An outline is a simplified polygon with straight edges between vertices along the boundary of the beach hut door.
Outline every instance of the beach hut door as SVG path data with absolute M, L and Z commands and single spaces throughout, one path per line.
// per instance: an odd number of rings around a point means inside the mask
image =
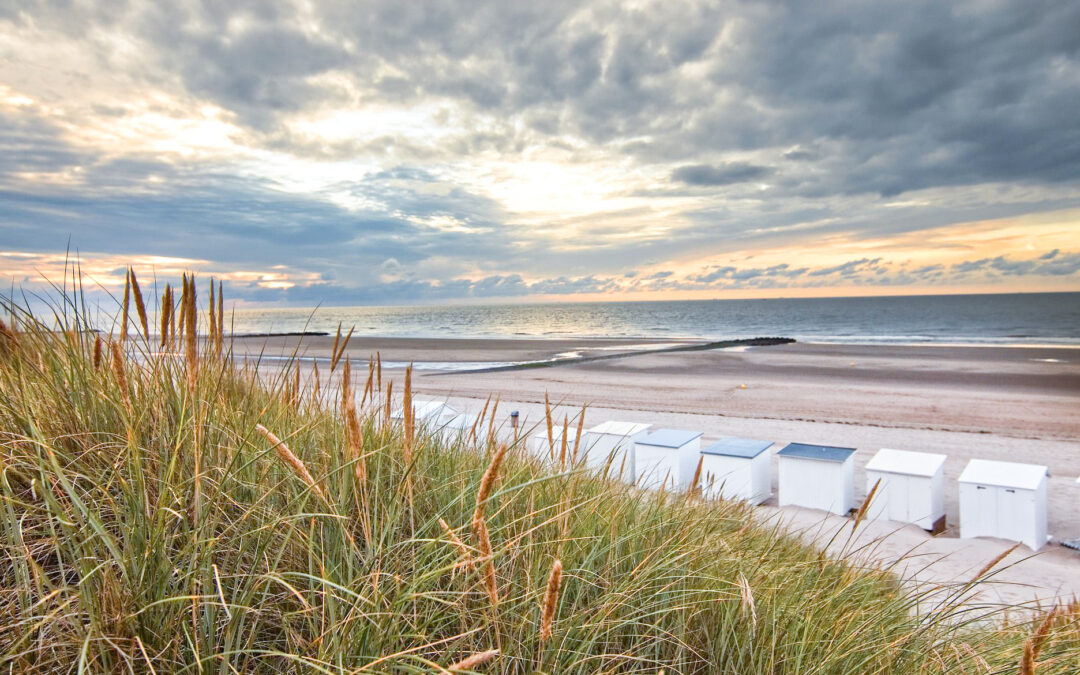
M 1026 539 L 1023 523 L 1022 515 L 1025 509 L 1025 503 L 1024 495 L 1011 488 L 998 488 L 998 521 L 1002 538 L 1014 541 L 1022 541 Z
M 888 483 L 882 485 L 887 487 L 886 497 L 889 505 L 889 519 L 898 522 L 910 522 L 909 505 L 910 500 L 909 491 L 909 478 L 899 475 L 893 475 L 888 478 Z
M 980 525 L 976 530 L 976 536 L 994 535 L 997 528 L 998 496 L 998 490 L 989 486 L 977 485 L 975 489 L 978 521 Z

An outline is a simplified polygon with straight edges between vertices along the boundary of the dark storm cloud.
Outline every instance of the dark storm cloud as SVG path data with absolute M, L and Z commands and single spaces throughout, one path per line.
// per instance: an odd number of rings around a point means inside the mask
M 316 2 L 308 11 L 276 2 L 246 2 L 197 7 L 165 3 L 132 3 L 130 30 L 148 48 L 149 62 L 180 75 L 188 90 L 233 111 L 256 131 L 270 131 L 283 113 L 350 102 L 350 94 L 318 76 L 340 72 L 360 88 L 414 102 L 437 96 L 532 120 L 538 134 L 580 133 L 600 143 L 623 139 L 641 160 L 692 164 L 675 169 L 673 179 L 697 185 L 722 185 L 761 177 L 768 169 L 751 164 L 711 165 L 692 162 L 706 153 L 775 149 L 778 155 L 825 170 L 804 176 L 794 163 L 787 168 L 808 194 L 900 193 L 918 188 L 995 181 L 1074 182 L 1080 162 L 1080 119 L 1072 111 L 1080 95 L 1080 4 L 1046 0 L 993 6 L 977 2 L 852 3 L 835 0 L 811 4 L 674 2 L 629 9 L 605 3 L 545 3 L 403 2 L 388 0 L 363 3 Z M 22 14 L 40 23 L 85 28 L 82 21 L 115 22 L 121 13 L 45 4 Z M 516 133 L 508 128 L 494 131 L 496 136 Z M 311 150 L 295 139 L 298 153 Z M 314 21 L 317 33 L 300 28 Z

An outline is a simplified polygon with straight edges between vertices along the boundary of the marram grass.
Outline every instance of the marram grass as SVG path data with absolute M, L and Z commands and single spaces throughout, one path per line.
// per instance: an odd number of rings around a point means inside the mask
M 152 350 L 165 339 L 132 330 L 128 342 L 104 350 L 115 363 L 103 368 L 99 337 L 88 331 L 77 303 L 66 299 L 46 324 L 6 302 L 17 323 L 0 327 L 0 666 L 5 672 L 304 673 L 633 673 L 1073 673 L 1080 662 L 1080 608 L 1066 607 L 1006 626 L 1001 616 L 972 612 L 958 602 L 972 587 L 963 587 L 935 613 L 913 611 L 928 599 L 910 594 L 890 574 L 827 558 L 750 519 L 750 511 L 734 503 L 703 503 L 691 496 L 638 493 L 575 470 L 552 472 L 513 446 L 504 453 L 476 428 L 458 443 L 440 444 L 421 427 L 387 422 L 381 364 L 370 367 L 360 408 L 327 383 L 317 393 L 311 380 L 298 396 L 291 363 L 275 378 L 261 378 L 219 349 L 222 302 L 216 308 L 214 341 L 193 340 L 195 279 L 182 284 L 183 355 Z

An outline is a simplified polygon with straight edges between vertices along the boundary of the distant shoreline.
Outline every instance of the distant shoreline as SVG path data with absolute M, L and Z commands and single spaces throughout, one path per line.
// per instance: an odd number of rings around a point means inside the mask
M 830 339 L 818 337 L 797 337 L 767 338 L 759 337 L 718 339 L 706 336 L 660 336 L 650 335 L 632 336 L 570 335 L 527 335 L 523 334 L 455 336 L 447 335 L 423 335 L 409 336 L 385 334 L 354 335 L 351 340 L 398 341 L 402 340 L 447 341 L 474 341 L 478 343 L 491 341 L 540 342 L 555 342 L 562 341 L 601 342 L 617 341 L 647 344 L 661 342 L 696 344 L 700 343 L 730 346 L 745 344 L 758 340 L 788 340 L 802 344 L 869 347 L 998 348 L 1061 349 L 1080 349 L 1080 338 L 1059 338 L 1070 342 L 1019 342 L 1012 338 L 969 338 L 955 337 L 924 341 L 876 339 Z M 246 339 L 295 337 L 304 338 L 331 338 L 334 334 L 326 331 L 284 331 L 280 332 L 252 332 L 231 334 L 229 338 Z M 151 341 L 158 340 L 160 336 L 152 334 Z

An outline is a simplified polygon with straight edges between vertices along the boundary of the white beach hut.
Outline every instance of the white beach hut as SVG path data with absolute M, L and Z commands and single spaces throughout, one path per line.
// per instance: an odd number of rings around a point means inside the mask
M 609 466 L 608 474 L 632 482 L 634 478 L 634 443 L 647 435 L 651 425 L 643 423 L 608 421 L 589 429 L 582 440 L 583 450 L 579 449 L 580 455 L 583 451 L 587 467 L 596 470 L 603 470 Z
M 824 510 L 845 516 L 854 506 L 854 449 L 840 447 L 792 443 L 778 452 L 778 502 L 780 506 L 793 505 Z
M 670 488 L 681 489 L 688 486 L 696 470 L 700 455 L 700 446 L 701 432 L 667 429 L 659 429 L 634 442 L 634 474 L 636 483 L 641 487 L 651 489 Z
M 880 481 L 878 488 L 866 512 L 869 518 L 916 524 L 923 529 L 936 533 L 942 532 L 945 526 L 944 467 L 946 456 L 941 454 L 885 449 L 880 449 L 866 465 L 867 493 Z
M 450 444 L 466 440 L 468 435 L 476 423 L 478 416 L 474 414 L 462 413 L 448 419 L 444 418 L 440 421 L 434 424 L 434 433 L 438 435 L 443 442 Z M 476 433 L 481 434 L 479 430 Z
M 973 459 L 967 465 L 959 479 L 960 507 L 960 538 L 993 537 L 1024 543 L 1033 550 L 1038 550 L 1047 542 L 1047 467 L 1041 465 Z
M 767 441 L 730 437 L 724 437 L 701 450 L 702 472 L 700 480 L 703 496 L 707 498 L 720 498 L 746 501 L 751 504 L 758 505 L 770 496 L 772 481 L 771 458 L 768 450 L 774 443 Z
M 414 419 L 418 424 L 422 423 L 436 426 L 451 419 L 459 414 L 458 411 L 444 402 L 435 400 L 413 400 Z M 404 406 L 392 412 L 391 419 L 398 420 L 404 420 Z
M 553 459 L 557 460 L 562 448 L 562 438 L 566 436 L 567 450 L 567 460 L 571 462 L 577 431 L 577 427 L 573 425 L 564 426 L 560 425 L 552 425 L 552 438 L 549 439 L 546 425 L 544 425 L 529 436 L 527 443 L 529 454 L 538 459 L 547 461 Z M 587 434 L 583 430 L 582 437 L 577 450 L 579 458 L 584 456 L 584 441 Z

